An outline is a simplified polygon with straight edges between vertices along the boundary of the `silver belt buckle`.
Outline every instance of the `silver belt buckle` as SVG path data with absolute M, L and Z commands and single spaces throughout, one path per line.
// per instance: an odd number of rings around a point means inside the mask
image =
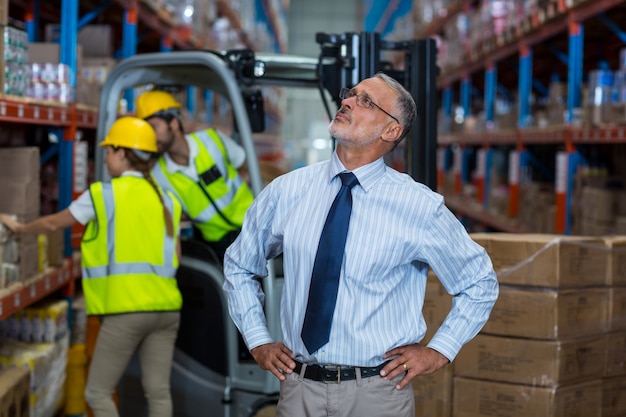
M 327 365 L 323 367 L 325 368 L 324 369 L 332 370 L 336 370 L 337 374 L 337 376 L 336 380 L 324 380 L 324 383 L 329 384 L 340 384 L 341 382 L 341 367 L 338 365 Z

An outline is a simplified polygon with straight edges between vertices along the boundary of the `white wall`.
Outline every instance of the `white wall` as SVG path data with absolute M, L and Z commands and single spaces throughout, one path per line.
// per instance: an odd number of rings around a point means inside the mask
M 319 91 L 310 89 L 302 89 L 286 88 L 285 109 L 283 120 L 282 136 L 285 142 L 287 151 L 287 157 L 294 166 L 298 166 L 311 163 L 328 158 L 332 149 L 331 141 L 327 128 L 330 121 L 321 101 Z M 288 17 L 288 53 L 317 58 L 321 49 L 314 39 L 317 32 L 322 32 L 338 34 L 346 32 L 361 32 L 363 19 L 360 11 L 363 0 L 291 0 Z M 326 149 L 314 149 L 313 144 L 316 139 L 326 139 Z M 332 115 L 336 110 L 335 103 L 329 100 L 329 105 Z

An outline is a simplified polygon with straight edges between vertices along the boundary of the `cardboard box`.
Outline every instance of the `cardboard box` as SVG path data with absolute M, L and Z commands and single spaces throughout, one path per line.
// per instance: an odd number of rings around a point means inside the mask
M 567 339 L 602 334 L 607 331 L 608 326 L 609 294 L 608 288 L 554 289 L 535 287 L 514 287 L 501 285 L 498 299 L 482 332 L 497 335 L 539 339 Z
M 613 220 L 616 212 L 616 194 L 613 190 L 590 186 L 582 186 L 581 195 L 582 202 L 586 202 L 593 201 L 593 204 L 582 204 L 581 208 L 582 216 L 586 218 L 603 222 L 608 222 Z
M 32 179 L 20 181 L 13 180 L 8 177 L 0 176 L 0 202 L 0 212 L 21 215 L 35 211 L 39 212 L 40 208 L 40 184 L 38 179 Z
M 29 399 L 30 395 L 30 376 L 27 369 L 16 367 L 5 369 L 0 372 L 0 417 L 30 417 Z
M 424 303 L 422 310 L 427 328 L 426 333 L 421 343 L 425 344 L 429 342 L 441 325 L 451 309 L 452 303 L 452 296 L 448 294 L 443 286 L 433 272 L 429 271 L 426 287 Z
M 460 417 L 602 417 L 602 385 L 600 380 L 577 384 L 554 387 L 538 387 L 455 377 L 453 385 L 454 398 L 453 403 L 453 417 Z
M 56 42 L 28 42 L 28 59 L 30 63 L 44 63 L 59 64 L 61 63 L 60 54 L 60 44 Z M 76 54 L 76 67 L 81 69 L 82 65 L 83 48 L 81 45 L 77 45 Z
M 19 267 L 19 279 L 22 281 L 26 281 L 33 278 L 39 274 L 39 245 L 36 241 L 34 244 L 21 244 L 19 249 L 20 253 L 20 257 L 18 265 Z
M 617 333 L 610 333 L 606 335 L 607 341 L 607 357 L 605 369 L 605 376 L 611 377 L 621 375 L 626 375 L 626 332 L 619 332 Z
M 113 29 L 111 25 L 101 24 L 90 24 L 81 28 L 78 33 L 78 43 L 83 47 L 84 51 L 85 57 L 109 57 L 113 56 Z
M 462 348 L 455 361 L 454 376 L 460 376 L 536 386 L 554 386 L 598 379 L 604 375 L 607 351 L 607 342 L 605 336 L 564 341 L 549 341 L 492 336 L 480 334 Z
M 604 240 L 608 250 L 608 261 L 606 285 L 622 285 L 626 286 L 626 236 L 617 236 L 615 237 L 606 237 Z
M 422 416 L 451 417 L 453 369 L 452 365 L 448 365 L 432 374 L 417 376 L 412 382 L 415 401 L 415 416 Z
M 8 24 L 8 18 L 9 0 L 0 0 L 0 25 L 5 26 Z
M 626 331 L 626 287 L 611 287 L 609 291 L 608 325 L 609 331 Z
M 611 378 L 606 378 L 602 380 L 602 417 L 622 417 L 626 416 L 626 390 L 626 376 Z
M 64 257 L 64 228 L 56 231 L 52 232 L 47 235 L 47 239 L 46 254 L 48 266 L 54 267 L 58 267 L 63 265 Z
M 492 233 L 485 236 L 478 236 L 491 258 L 501 284 L 561 288 L 568 288 L 604 285 L 606 280 L 607 258 L 607 251 L 603 240 L 599 238 L 591 238 L 545 234 L 526 234 Z
M 16 181 L 37 179 L 35 180 L 39 181 L 40 174 L 40 153 L 38 147 L 9 147 L 7 148 L 0 148 L 0 179 Z

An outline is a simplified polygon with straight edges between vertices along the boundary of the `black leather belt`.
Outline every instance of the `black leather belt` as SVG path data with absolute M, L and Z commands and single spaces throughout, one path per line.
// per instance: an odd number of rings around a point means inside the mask
M 339 365 L 326 365 L 322 366 L 318 365 L 307 365 L 304 374 L 304 378 L 326 383 L 340 383 L 341 381 L 354 380 L 356 379 L 357 371 L 355 370 L 359 369 L 361 378 L 366 378 L 378 375 L 387 362 L 375 367 L 347 367 Z M 294 372 L 300 375 L 303 365 L 303 363 L 296 361 L 296 365 Z

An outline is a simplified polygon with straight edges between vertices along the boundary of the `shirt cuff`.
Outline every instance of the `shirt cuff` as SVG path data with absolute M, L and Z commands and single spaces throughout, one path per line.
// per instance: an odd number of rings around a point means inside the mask
M 273 340 L 268 330 L 265 326 L 259 326 L 247 330 L 244 336 L 245 342 L 249 350 L 253 349 L 264 344 L 273 343 Z
M 462 346 L 451 336 L 442 332 L 437 332 L 428 344 L 427 347 L 437 351 L 446 357 L 451 362 L 453 361 L 460 350 Z

